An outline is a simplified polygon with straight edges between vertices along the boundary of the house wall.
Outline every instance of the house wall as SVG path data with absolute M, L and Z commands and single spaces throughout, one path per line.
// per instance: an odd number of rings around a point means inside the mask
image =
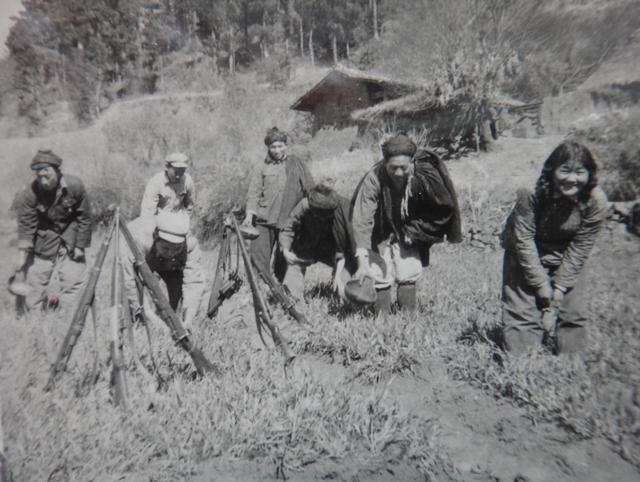
M 337 127 L 342 127 L 347 124 L 351 126 L 350 115 L 354 110 L 365 108 L 371 106 L 371 102 L 365 83 L 358 82 L 356 83 L 343 84 L 329 95 L 326 95 L 322 102 L 319 102 L 313 112 L 315 123 L 318 128 L 324 125 L 334 125 Z

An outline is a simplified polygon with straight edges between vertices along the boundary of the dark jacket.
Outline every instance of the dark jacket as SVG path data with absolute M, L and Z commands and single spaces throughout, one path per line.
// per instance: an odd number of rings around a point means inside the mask
M 398 214 L 392 212 L 394 203 L 391 182 L 385 169 L 383 161 L 378 162 L 363 178 L 356 189 L 352 203 L 352 220 L 355 240 L 357 248 L 375 249 L 376 245 L 392 236 L 403 243 L 408 238 L 413 243 L 423 245 L 423 263 L 428 263 L 428 250 L 431 245 L 443 241 L 446 237 L 449 242 L 460 242 L 462 238 L 461 229 L 461 219 L 456 194 L 446 169 L 436 154 L 422 149 L 415 155 L 415 169 L 410 181 L 407 209 L 407 214 L 402 220 Z
M 607 216 L 608 204 L 606 195 L 600 187 L 594 187 L 587 202 L 580 202 L 565 198 L 560 198 L 543 203 L 539 201 L 533 191 L 524 188 L 518 191 L 516 204 L 508 218 L 502 236 L 502 244 L 505 249 L 516 253 L 518 261 L 524 272 L 527 283 L 534 288 L 538 288 L 548 283 L 547 270 L 551 271 L 554 284 L 567 288 L 573 288 L 589 255 Z
M 62 242 L 70 249 L 89 247 L 91 240 L 91 213 L 89 200 L 82 181 L 73 175 L 65 175 L 60 178 L 59 184 L 55 191 L 48 192 L 39 188 L 38 182 L 34 180 L 26 189 L 19 194 L 16 200 L 16 207 L 18 215 L 18 247 L 22 249 L 31 250 L 38 256 L 49 259 L 55 257 Z
M 349 268 L 355 266 L 355 245 L 350 223 L 348 222 L 349 200 L 341 196 L 337 196 L 339 201 L 339 206 L 334 210 L 331 219 L 320 219 L 314 216 L 313 210 L 309 206 L 309 202 L 306 198 L 300 201 L 292 211 L 279 234 L 279 241 L 282 248 L 292 250 L 300 257 L 320 261 L 333 266 L 336 260 L 344 257 Z

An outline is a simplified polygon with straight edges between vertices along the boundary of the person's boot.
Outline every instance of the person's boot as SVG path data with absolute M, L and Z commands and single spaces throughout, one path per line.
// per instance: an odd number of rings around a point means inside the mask
M 408 283 L 406 284 L 398 285 L 397 290 L 397 296 L 398 302 L 400 309 L 405 311 L 412 312 L 416 311 L 416 287 L 415 283 Z
M 391 305 L 391 291 L 390 287 L 384 289 L 376 290 L 377 298 L 374 307 L 374 312 L 376 316 L 381 314 L 385 315 L 390 313 Z

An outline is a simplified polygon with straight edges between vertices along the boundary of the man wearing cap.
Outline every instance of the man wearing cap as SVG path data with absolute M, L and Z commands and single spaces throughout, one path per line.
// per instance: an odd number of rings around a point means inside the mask
M 195 200 L 195 189 L 193 179 L 186 171 L 188 167 L 188 157 L 181 153 L 172 153 L 165 158 L 165 169 L 152 177 L 146 185 L 141 205 L 140 217 L 151 218 L 162 211 L 186 211 L 189 215 L 193 211 Z
M 383 158 L 361 180 L 354 195 L 352 217 L 358 267 L 355 277 L 362 281 L 372 273 L 367 250 L 372 249 L 381 255 L 389 269 L 386 287 L 377 285 L 377 312 L 388 312 L 390 308 L 390 288 L 394 280 L 397 284 L 397 299 L 401 309 L 414 310 L 416 306 L 416 283 L 429 260 L 429 248 L 435 243 L 442 242 L 446 235 L 449 242 L 461 242 L 461 231 L 460 216 L 455 191 L 444 166 L 436 154 L 426 150 L 418 150 L 414 142 L 406 135 L 400 134 L 389 139 L 381 145 Z
M 202 256 L 196 239 L 189 231 L 190 222 L 188 214 L 183 211 L 176 212 L 162 211 L 157 216 L 150 218 L 139 217 L 127 224 L 132 234 L 145 254 L 147 264 L 164 282 L 171 307 L 177 312 L 181 301 L 184 314 L 184 325 L 191 324 L 197 314 L 204 289 L 204 274 L 202 270 Z M 128 262 L 125 263 L 125 285 L 130 306 L 135 314 L 142 310 L 136 286 L 133 254 L 129 253 Z
M 62 159 L 50 150 L 40 149 L 30 163 L 35 175 L 35 180 L 17 196 L 15 204 L 17 212 L 18 228 L 18 246 L 19 252 L 15 277 L 25 279 L 30 288 L 26 298 L 26 308 L 32 309 L 42 304 L 55 266 L 57 269 L 60 285 L 59 291 L 60 299 L 63 304 L 75 294 L 81 286 L 86 265 L 85 258 L 85 250 L 91 243 L 91 213 L 89 200 L 84 186 L 81 180 L 74 176 L 61 174 Z
M 250 251 L 255 262 L 268 272 L 271 270 L 272 254 L 278 241 L 278 233 L 296 204 L 307 195 L 314 183 L 311 175 L 305 162 L 295 156 L 287 154 L 287 134 L 274 127 L 267 132 L 264 142 L 268 150 L 266 158 L 253 171 L 251 175 L 246 205 L 246 215 L 243 225 L 248 226 L 256 225 L 259 236 L 251 242 Z M 279 282 L 283 280 L 286 269 L 286 263 L 279 250 L 275 250 L 274 273 Z
M 312 188 L 308 196 L 297 204 L 284 224 L 279 234 L 279 244 L 287 265 L 284 281 L 290 292 L 297 300 L 303 301 L 304 278 L 307 266 L 317 262 L 322 262 L 334 269 L 334 287 L 339 290 L 341 285 L 341 273 L 345 266 L 353 271 L 356 266 L 354 254 L 355 246 L 350 225 L 348 221 L 349 201 L 325 185 L 320 184 Z

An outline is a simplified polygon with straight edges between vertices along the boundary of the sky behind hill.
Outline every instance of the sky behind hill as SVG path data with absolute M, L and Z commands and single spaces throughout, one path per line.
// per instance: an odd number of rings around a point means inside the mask
M 21 0 L 0 0 L 0 38 L 1 42 L 0 49 L 0 57 L 4 57 L 9 53 L 5 45 L 5 41 L 13 22 L 12 23 L 11 17 L 16 15 L 21 10 L 22 6 Z

